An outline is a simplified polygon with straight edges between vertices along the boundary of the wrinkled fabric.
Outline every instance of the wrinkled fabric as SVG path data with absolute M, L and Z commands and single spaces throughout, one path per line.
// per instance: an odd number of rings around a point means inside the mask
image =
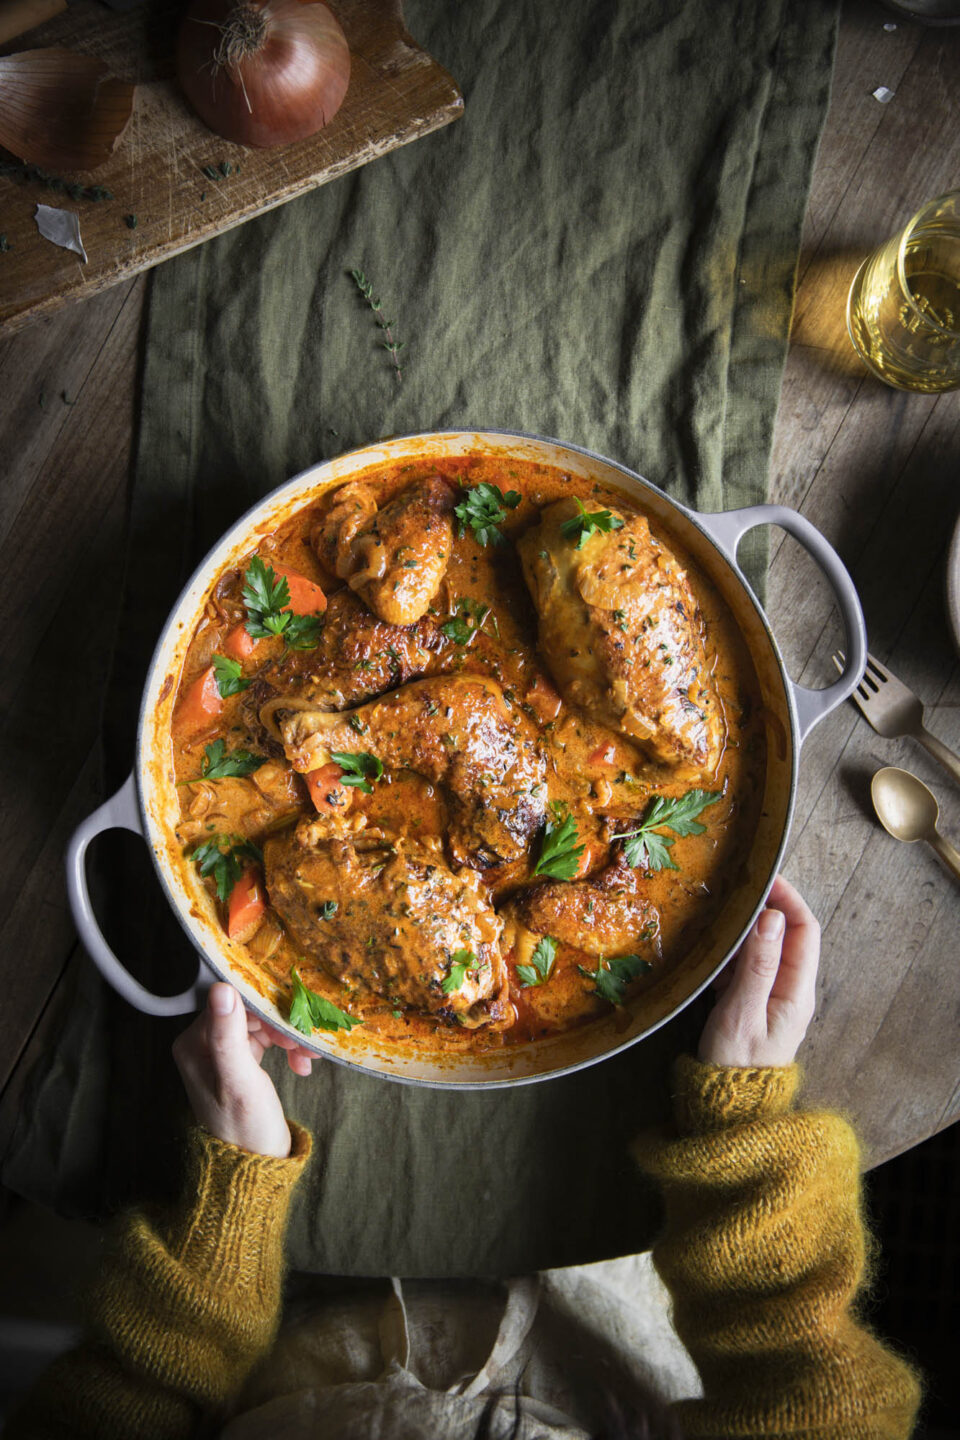
M 506 1286 L 441 1282 L 384 1282 L 380 1293 L 300 1301 L 267 1361 L 245 1386 L 221 1440 L 311 1440 L 327 1434 L 346 1440 L 460 1439 L 475 1433 L 489 1402 L 491 1436 L 511 1436 L 518 1403 L 529 1440 L 587 1440 L 609 1418 L 599 1388 L 626 1407 L 644 1411 L 651 1397 L 662 1404 L 703 1394 L 696 1368 L 672 1328 L 669 1297 L 648 1254 L 525 1278 Z
M 185 578 L 219 534 L 261 495 L 303 467 L 388 433 L 443 427 L 511 428 L 547 434 L 612 455 L 700 510 L 721 509 L 763 500 L 805 199 L 828 96 L 838 0 L 744 0 L 726 7 L 707 0 L 489 0 L 407 0 L 408 29 L 457 78 L 466 99 L 462 120 L 163 265 L 152 279 L 123 624 L 105 711 L 107 786 L 115 788 L 131 766 L 138 699 L 153 643 Z M 296 1195 L 289 1250 L 297 1268 L 335 1273 L 449 1276 L 518 1273 L 609 1258 L 646 1248 L 658 1223 L 658 1206 L 625 1157 L 630 1135 L 667 1114 L 667 1062 L 695 1038 L 704 1011 L 696 1006 L 626 1054 L 564 1079 L 482 1095 L 408 1088 L 320 1063 L 310 1082 L 295 1081 L 279 1058 L 267 1058 L 288 1113 L 311 1128 L 324 1161 Z M 136 1016 L 111 994 L 86 1005 L 68 981 L 58 1053 L 42 1062 L 3 1179 L 15 1189 L 66 1211 L 99 1214 L 145 1192 L 171 1193 L 176 1175 L 175 1115 L 183 1099 L 168 1053 L 179 1024 Z M 100 842 L 108 933 L 138 975 L 171 994 L 190 980 L 190 951 L 134 838 Z M 399 384 L 374 319 L 349 274 L 354 267 L 366 273 L 403 347 Z M 745 556 L 756 577 L 763 550 Z

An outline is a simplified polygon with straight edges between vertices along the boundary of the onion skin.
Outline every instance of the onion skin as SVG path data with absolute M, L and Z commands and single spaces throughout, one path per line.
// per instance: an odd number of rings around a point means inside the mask
M 343 30 L 323 0 L 196 0 L 192 1 L 180 26 L 177 49 L 177 74 L 185 95 L 202 120 L 224 138 L 260 149 L 288 144 L 314 134 L 332 119 L 347 92 L 350 73 L 350 53 Z M 225 57 L 225 37 L 245 19 L 247 32 L 262 29 L 262 38 L 246 41 Z
M 66 170 L 92 170 L 105 162 L 114 151 L 132 115 L 135 86 L 111 76 L 104 62 L 88 55 L 53 47 L 19 52 L 0 58 L 0 145 L 25 162 Z

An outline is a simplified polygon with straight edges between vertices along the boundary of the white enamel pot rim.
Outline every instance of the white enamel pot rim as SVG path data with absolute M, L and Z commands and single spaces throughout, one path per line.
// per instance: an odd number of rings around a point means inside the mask
M 67 880 L 71 908 L 84 945 L 106 980 L 137 1009 L 156 1016 L 184 1015 L 200 1007 L 209 984 L 220 977 L 236 985 L 249 1008 L 320 1055 L 352 1068 L 408 1083 L 455 1089 L 487 1089 L 556 1077 L 606 1058 L 652 1033 L 699 994 L 733 954 L 763 906 L 784 851 L 793 809 L 800 744 L 815 724 L 849 696 L 861 678 L 867 656 L 862 609 L 849 574 L 829 542 L 806 519 L 788 508 L 768 504 L 709 514 L 691 511 L 626 467 L 586 449 L 522 431 L 462 430 L 414 433 L 370 444 L 308 469 L 265 497 L 230 528 L 196 569 L 171 612 L 158 641 L 145 684 L 139 720 L 135 768 L 123 787 L 78 827 L 67 850 Z M 177 800 L 165 755 L 180 664 L 214 579 L 227 565 L 245 555 L 286 516 L 352 476 L 407 458 L 464 458 L 476 454 L 541 462 L 612 484 L 636 501 L 695 557 L 732 608 L 754 660 L 766 713 L 772 716 L 763 812 L 751 851 L 708 936 L 697 939 L 688 957 L 627 1007 L 566 1035 L 501 1049 L 488 1055 L 426 1057 L 355 1030 L 348 1037 L 317 1032 L 308 1041 L 298 1033 L 244 972 L 245 952 L 225 937 L 208 894 L 191 867 L 184 867 L 173 839 Z M 85 873 L 85 851 L 96 834 L 119 826 L 141 835 L 148 843 L 161 886 L 200 958 L 196 982 L 178 996 L 158 996 L 140 984 L 107 945 L 92 909 Z M 737 544 L 746 532 L 760 525 L 778 525 L 797 539 L 820 565 L 833 590 L 844 627 L 846 666 L 838 681 L 820 692 L 800 687 L 789 678 L 764 612 L 736 563 Z

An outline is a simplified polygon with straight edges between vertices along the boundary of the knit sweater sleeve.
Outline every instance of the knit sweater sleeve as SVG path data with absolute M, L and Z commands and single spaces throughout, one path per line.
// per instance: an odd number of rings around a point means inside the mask
M 689 1440 L 725 1437 L 792 1437 L 801 1440 L 908 1440 L 920 1401 L 918 1377 L 859 1321 L 853 1304 L 866 1276 L 867 1238 L 861 1217 L 858 1144 L 850 1127 L 838 1114 L 791 1109 L 799 1078 L 797 1067 L 746 1069 L 708 1065 L 683 1056 L 675 1068 L 676 1134 L 642 1136 L 634 1148 L 639 1164 L 662 1186 L 666 1215 L 665 1229 L 653 1252 L 654 1262 L 674 1301 L 674 1325 L 700 1371 L 705 1397 L 676 1405 L 677 1420 Z
M 292 1124 L 293 1150 L 286 1160 L 251 1154 L 195 1128 L 190 1134 L 184 1196 L 177 1208 L 161 1217 L 139 1210 L 120 1224 L 112 1256 L 105 1264 L 89 1305 L 89 1338 L 58 1360 L 41 1378 L 4 1430 L 5 1440 L 124 1440 L 145 1435 L 152 1440 L 180 1440 L 195 1433 L 200 1418 L 223 1405 L 272 1345 L 278 1325 L 283 1271 L 283 1241 L 291 1193 L 311 1150 L 310 1135 Z

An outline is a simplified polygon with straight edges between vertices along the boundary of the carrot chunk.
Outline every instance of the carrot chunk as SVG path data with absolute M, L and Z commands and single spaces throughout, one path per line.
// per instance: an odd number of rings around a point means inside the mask
M 333 761 L 304 775 L 312 800 L 317 811 L 323 814 L 333 814 L 342 813 L 349 807 L 352 797 L 351 790 L 339 783 L 343 772 L 342 768 Z
M 324 592 L 320 586 L 309 580 L 298 572 L 271 561 L 270 564 L 276 575 L 284 577 L 287 581 L 290 594 L 290 603 L 286 608 L 299 615 L 309 615 L 326 610 L 327 600 Z
M 240 624 L 229 631 L 224 640 L 221 653 L 225 654 L 235 660 L 242 662 L 251 656 L 256 648 L 258 642 L 249 635 L 244 624 Z
M 561 696 L 551 682 L 541 675 L 538 675 L 526 695 L 527 702 L 535 711 L 541 724 L 545 724 L 556 719 L 562 704 Z
M 249 866 L 235 883 L 231 892 L 228 903 L 227 932 L 230 939 L 245 941 L 254 933 L 266 909 L 266 898 L 262 877 L 258 866 Z
M 598 746 L 588 757 L 587 763 L 591 765 L 612 765 L 616 763 L 616 747 L 614 741 L 607 741 Z
M 176 711 L 175 724 L 180 729 L 195 732 L 207 729 L 217 720 L 224 706 L 217 685 L 215 671 L 212 665 L 188 686 Z

